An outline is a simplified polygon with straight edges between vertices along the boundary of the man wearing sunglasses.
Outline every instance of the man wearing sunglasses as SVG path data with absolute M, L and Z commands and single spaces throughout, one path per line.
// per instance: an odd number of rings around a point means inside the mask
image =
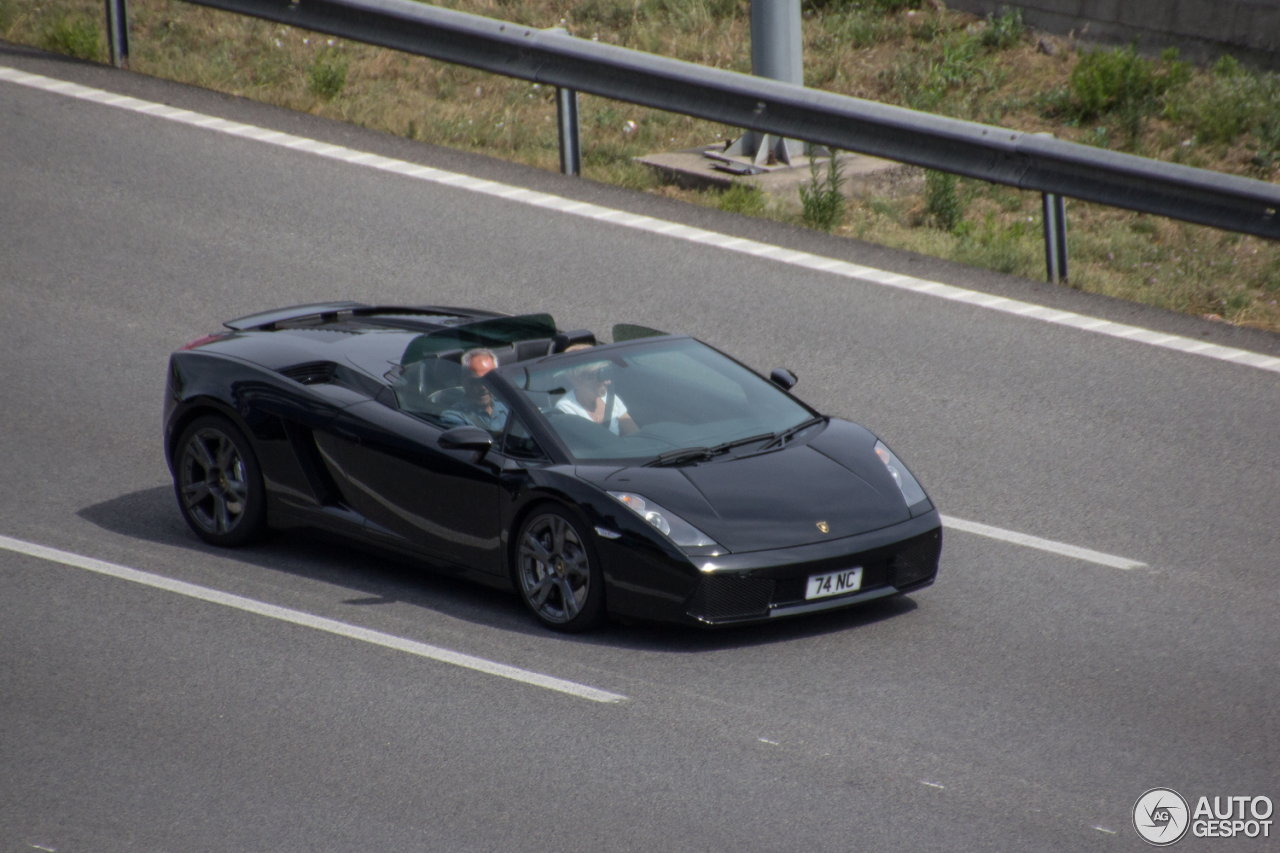
M 441 419 L 445 424 L 451 426 L 472 425 L 481 427 L 496 435 L 502 432 L 508 416 L 508 407 L 496 399 L 483 379 L 484 375 L 495 368 L 497 363 L 495 354 L 489 349 L 472 349 L 462 356 L 462 382 L 464 397 L 442 414 Z

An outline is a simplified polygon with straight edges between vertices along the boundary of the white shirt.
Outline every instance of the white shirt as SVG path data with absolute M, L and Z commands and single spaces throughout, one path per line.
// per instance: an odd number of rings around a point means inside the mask
M 575 391 L 571 390 L 556 403 L 556 408 L 561 411 L 593 420 L 592 414 L 578 402 Z M 619 418 L 627 414 L 627 408 L 618 395 L 614 395 L 613 402 L 612 416 L 608 427 L 614 434 L 620 434 L 619 427 Z

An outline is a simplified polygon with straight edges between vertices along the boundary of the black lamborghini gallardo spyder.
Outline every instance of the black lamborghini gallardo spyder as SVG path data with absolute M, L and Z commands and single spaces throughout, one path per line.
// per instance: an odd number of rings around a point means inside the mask
M 199 338 L 171 355 L 164 410 L 164 441 L 180 510 L 197 536 L 222 547 L 246 543 L 268 528 L 315 527 L 413 558 L 426 565 L 518 593 L 545 626 L 570 632 L 590 628 L 606 616 L 715 625 L 760 621 L 842 607 L 921 589 L 935 579 L 942 541 L 940 515 L 909 470 L 876 436 L 855 423 L 823 416 L 790 394 L 796 376 L 779 368 L 767 379 L 694 338 L 631 325 L 614 326 L 611 343 L 600 343 L 590 331 L 560 331 L 548 314 L 509 316 L 470 308 L 374 306 L 345 302 L 286 308 L 227 322 L 227 330 Z

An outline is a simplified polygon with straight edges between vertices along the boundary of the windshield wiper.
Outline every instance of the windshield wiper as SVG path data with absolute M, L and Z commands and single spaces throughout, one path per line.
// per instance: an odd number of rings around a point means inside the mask
M 712 448 L 706 447 L 695 447 L 673 450 L 660 454 L 645 464 L 645 467 L 655 467 L 700 459 L 710 459 L 714 454 Z
M 712 454 L 719 454 L 733 448 L 765 440 L 774 438 L 775 434 L 770 432 L 742 438 L 727 442 L 708 448 Z
M 698 447 L 678 449 L 661 454 L 646 464 L 649 468 L 689 461 L 709 459 L 737 447 L 774 438 L 775 433 L 764 433 L 756 435 L 737 439 L 710 447 Z
M 785 445 L 786 442 L 804 430 L 819 423 L 823 423 L 828 419 L 824 416 L 817 416 L 806 420 L 792 427 L 775 434 L 772 441 L 761 450 L 766 450 Z

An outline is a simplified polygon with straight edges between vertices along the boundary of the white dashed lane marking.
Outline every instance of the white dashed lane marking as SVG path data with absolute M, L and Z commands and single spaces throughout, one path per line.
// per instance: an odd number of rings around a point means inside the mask
M 1125 570 L 1146 567 L 1145 563 L 1089 549 L 1037 537 L 979 523 L 948 516 L 941 516 L 944 528 L 970 533 L 1097 564 Z
M 196 599 L 384 647 L 440 662 L 602 703 L 625 702 L 626 696 L 408 639 L 189 583 L 6 536 L 0 536 L 0 549 L 22 554 L 163 590 Z

